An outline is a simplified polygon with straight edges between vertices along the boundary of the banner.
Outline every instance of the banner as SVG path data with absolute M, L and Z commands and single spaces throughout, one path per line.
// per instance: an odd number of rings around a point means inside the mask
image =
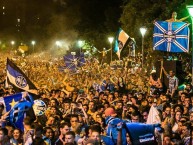
M 80 55 L 73 54 L 69 54 L 64 56 L 65 65 L 66 65 L 65 69 L 72 71 L 77 71 L 79 67 L 83 66 L 85 64 L 85 60 L 84 55 L 82 52 Z
M 155 50 L 173 52 L 188 52 L 189 50 L 189 30 L 188 25 L 190 24 L 183 22 L 172 22 L 160 21 L 156 21 L 154 25 L 153 43 L 153 49 Z
M 35 86 L 23 72 L 10 60 L 7 57 L 7 72 L 6 85 L 8 86 L 10 84 L 14 87 L 21 89 L 34 94 L 37 94 L 37 88 Z

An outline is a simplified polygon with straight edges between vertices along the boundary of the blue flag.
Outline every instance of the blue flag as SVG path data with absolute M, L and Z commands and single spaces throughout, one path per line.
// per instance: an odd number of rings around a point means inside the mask
M 0 98 L 0 102 L 3 103 L 4 107 L 5 105 L 4 111 L 7 112 L 11 110 L 12 107 L 13 109 L 14 105 L 16 105 L 22 98 L 22 93 L 17 93 L 19 94 L 15 94 L 10 96 L 2 97 Z
M 126 43 L 129 37 L 127 33 L 120 28 L 119 28 L 118 32 L 116 36 L 114 48 L 114 51 L 117 55 L 120 60 L 120 54 Z
M 84 55 L 82 52 L 80 55 L 75 55 L 69 54 L 64 56 L 64 59 L 66 66 L 65 70 L 66 69 L 72 71 L 77 71 L 79 67 L 83 66 L 85 64 L 85 60 Z
M 36 94 L 37 94 L 37 88 L 35 86 L 23 72 L 23 71 L 16 66 L 12 61 L 7 58 L 7 76 L 6 83 L 7 85 L 10 84 L 19 89 L 24 90 L 31 93 Z M 20 90 L 19 92 L 21 92 Z
M 33 102 L 33 98 L 28 93 L 28 96 L 24 98 L 23 95 L 23 93 L 19 93 L 10 96 L 2 97 L 0 98 L 0 102 L 4 104 L 5 108 L 5 112 L 9 112 L 9 113 L 6 119 L 10 124 L 17 128 L 21 128 L 19 129 L 24 130 L 23 125 L 23 121 L 25 113 L 31 108 L 32 108 Z
M 188 52 L 189 50 L 189 31 L 188 24 L 184 22 L 172 22 L 160 21 L 156 21 L 154 25 L 153 43 L 153 49 L 155 50 L 173 52 Z

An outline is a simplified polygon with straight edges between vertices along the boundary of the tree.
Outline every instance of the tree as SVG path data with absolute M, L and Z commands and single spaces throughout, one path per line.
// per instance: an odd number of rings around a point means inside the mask
M 185 1 L 183 0 L 156 0 L 158 1 L 151 0 L 147 0 L 143 2 L 141 1 L 131 0 L 128 2 L 123 4 L 123 12 L 120 18 L 120 21 L 122 25 L 122 28 L 132 37 L 134 37 L 137 43 L 137 47 L 138 51 L 141 51 L 141 35 L 139 29 L 141 26 L 145 26 L 148 30 L 145 35 L 145 44 L 144 42 L 145 47 L 144 51 L 146 54 L 150 52 L 153 53 L 159 53 L 157 52 L 152 52 L 152 43 L 153 29 L 154 25 L 153 24 L 154 20 L 158 20 L 163 21 L 170 18 L 173 11 L 179 12 L 178 13 L 178 17 L 181 18 L 187 16 L 187 11 L 185 6 L 190 3 L 190 0 Z

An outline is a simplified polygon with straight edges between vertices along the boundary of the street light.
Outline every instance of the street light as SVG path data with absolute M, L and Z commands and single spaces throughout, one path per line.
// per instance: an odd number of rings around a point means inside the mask
M 192 86 L 193 84 L 193 5 L 187 5 L 186 7 L 188 10 L 191 17 L 192 25 Z
M 114 39 L 113 37 L 108 37 L 108 41 L 110 42 L 111 48 L 111 63 L 112 61 L 112 43 Z
M 13 46 L 15 43 L 15 41 L 11 41 L 12 48 L 13 50 Z
M 80 48 L 80 52 L 81 54 L 83 43 L 83 41 L 82 40 L 78 40 L 78 45 Z
M 57 47 L 58 49 L 60 45 L 60 41 L 56 41 L 55 43 Z
M 33 47 L 33 53 L 34 51 L 34 46 L 36 42 L 34 41 L 31 42 L 31 43 Z
M 142 37 L 142 67 L 143 69 L 144 57 L 144 36 L 147 30 L 145 27 L 141 27 L 140 30 Z

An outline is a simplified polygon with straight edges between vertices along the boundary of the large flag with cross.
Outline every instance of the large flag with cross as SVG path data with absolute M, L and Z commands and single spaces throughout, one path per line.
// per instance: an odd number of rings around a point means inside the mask
M 84 53 L 82 53 L 79 55 L 78 55 L 75 53 L 70 53 L 72 54 L 68 54 L 64 56 L 64 59 L 66 67 L 64 69 L 72 71 L 76 71 L 82 66 L 86 63 L 84 56 Z
M 188 52 L 189 50 L 189 30 L 188 25 L 190 24 L 183 22 L 170 22 L 162 21 L 158 21 L 154 23 L 154 27 L 153 42 L 153 49 L 155 50 L 171 52 Z

